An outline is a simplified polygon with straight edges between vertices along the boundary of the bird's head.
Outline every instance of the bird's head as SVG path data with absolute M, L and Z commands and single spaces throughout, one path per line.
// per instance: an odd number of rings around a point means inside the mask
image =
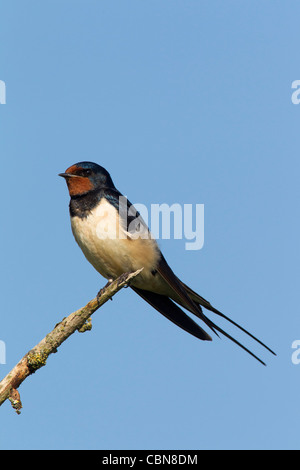
M 71 197 L 83 195 L 95 190 L 103 188 L 115 188 L 112 180 L 108 172 L 104 168 L 99 165 L 92 162 L 79 162 L 69 167 L 64 173 L 60 173 L 59 176 L 64 177 L 66 181 L 68 186 L 69 193 Z

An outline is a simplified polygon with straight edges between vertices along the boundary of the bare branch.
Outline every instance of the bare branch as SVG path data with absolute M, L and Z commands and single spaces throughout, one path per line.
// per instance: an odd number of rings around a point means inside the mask
M 50 354 L 57 352 L 58 347 L 71 335 L 76 331 L 83 332 L 91 329 L 91 322 L 90 318 L 92 314 L 111 298 L 121 289 L 129 283 L 131 279 L 138 275 L 143 270 L 141 269 L 133 273 L 124 273 L 117 279 L 102 289 L 97 296 L 84 307 L 72 313 L 55 326 L 55 328 L 32 349 L 27 353 L 11 371 L 0 383 L 0 407 L 8 398 L 14 408 L 19 415 L 22 405 L 18 389 L 24 380 L 29 376 L 45 365 Z

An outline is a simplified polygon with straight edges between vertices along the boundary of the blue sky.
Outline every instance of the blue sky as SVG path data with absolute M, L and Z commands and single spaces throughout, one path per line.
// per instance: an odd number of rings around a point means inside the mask
M 93 160 L 109 170 L 118 189 L 134 203 L 205 204 L 205 244 L 201 251 L 185 251 L 185 240 L 163 240 L 159 243 L 172 269 L 190 286 L 273 348 L 279 354 L 276 359 L 228 325 L 228 329 L 268 363 L 266 369 L 223 337 L 204 344 L 176 327 L 126 288 L 94 315 L 92 332 L 73 335 L 38 373 L 26 380 L 20 389 L 24 409 L 18 417 L 7 402 L 1 408 L 0 449 L 299 449 L 299 366 L 292 364 L 292 342 L 300 339 L 299 305 L 299 133 L 300 107 L 291 103 L 292 82 L 299 79 L 299 2 L 269 1 L 133 1 L 15 0 L 2 2 L 0 25 L 0 79 L 6 82 L 6 104 L 0 106 L 1 192 L 1 321 L 0 340 L 6 343 L 6 365 L 0 365 L 1 377 L 6 375 L 22 356 L 53 328 L 58 321 L 93 298 L 106 281 L 87 263 L 72 237 L 69 220 L 67 188 L 57 174 L 78 161 Z

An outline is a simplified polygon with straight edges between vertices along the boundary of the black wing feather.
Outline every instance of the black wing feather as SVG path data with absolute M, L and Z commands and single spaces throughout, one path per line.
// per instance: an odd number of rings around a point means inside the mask
M 202 328 L 180 309 L 172 300 L 165 296 L 148 291 L 137 288 L 131 285 L 130 287 L 153 307 L 157 310 L 163 315 L 178 326 L 189 333 L 198 338 L 202 340 L 211 341 L 212 339 Z
M 204 307 L 217 313 L 227 319 L 234 324 L 234 322 L 220 312 L 215 309 L 204 299 L 195 293 L 181 282 L 173 272 L 162 255 L 158 266 L 157 271 L 182 300 L 182 305 L 199 318 L 214 332 L 218 331 L 244 350 L 262 364 L 267 365 L 251 351 L 238 341 L 215 324 L 204 315 L 199 300 L 200 300 Z M 274 354 L 272 350 L 271 350 L 240 326 L 236 324 L 240 329 L 244 331 Z M 191 297 L 191 294 L 196 294 L 197 298 L 195 302 Z

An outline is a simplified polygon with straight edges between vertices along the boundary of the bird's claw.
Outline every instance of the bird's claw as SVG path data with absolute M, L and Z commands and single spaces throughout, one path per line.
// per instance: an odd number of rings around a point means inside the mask
M 130 272 L 126 272 L 122 274 L 118 279 L 118 286 L 125 281 L 126 281 L 127 278 L 129 274 L 131 274 Z M 128 280 L 124 287 L 124 288 L 128 288 L 129 286 L 130 280 Z
M 110 285 L 113 281 L 113 279 L 110 279 L 104 287 L 100 289 L 97 295 L 97 299 L 99 303 L 100 298 L 105 292 L 106 290 Z

